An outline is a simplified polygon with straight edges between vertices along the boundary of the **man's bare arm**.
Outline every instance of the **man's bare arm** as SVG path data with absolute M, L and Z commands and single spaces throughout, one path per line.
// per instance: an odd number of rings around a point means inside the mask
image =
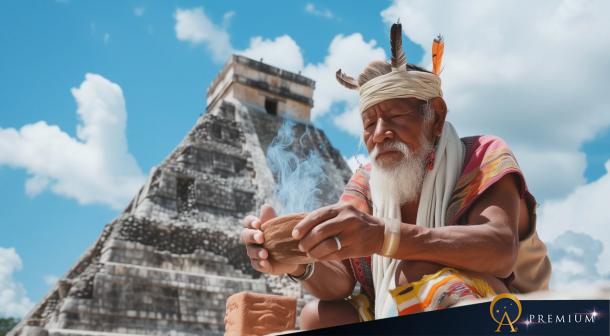
M 515 180 L 512 174 L 504 177 L 482 195 L 470 211 L 467 218 L 468 225 L 449 226 L 432 229 L 414 225 L 402 224 L 400 246 L 393 258 L 400 259 L 430 261 L 449 266 L 473 271 L 491 274 L 501 278 L 509 276 L 512 271 L 517 254 L 519 238 L 518 229 L 520 199 Z
M 497 277 L 506 277 L 511 273 L 516 257 L 518 246 L 518 226 L 520 199 L 514 176 L 508 175 L 497 182 L 478 199 L 469 212 L 467 220 L 469 225 L 449 226 L 432 229 L 405 223 L 401 224 L 401 236 L 399 248 L 392 257 L 396 259 L 429 261 L 462 269 L 491 274 Z M 293 238 L 300 239 L 299 248 L 317 260 L 341 260 L 380 253 L 384 239 L 384 224 L 382 219 L 364 213 L 347 203 L 341 203 L 318 209 L 307 215 L 293 230 Z M 341 240 L 343 248 L 338 251 L 334 236 Z
M 352 294 L 355 285 L 355 281 L 348 260 L 344 261 L 319 261 L 315 263 L 315 270 L 312 276 L 307 280 L 300 282 L 305 289 L 314 296 L 322 300 L 339 300 L 347 297 Z M 303 266 L 293 273 L 293 275 L 299 275 L 305 272 L 304 266 Z

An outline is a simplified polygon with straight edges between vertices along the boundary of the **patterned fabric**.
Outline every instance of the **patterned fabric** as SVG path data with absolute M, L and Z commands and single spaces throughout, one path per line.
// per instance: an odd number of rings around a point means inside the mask
M 457 182 L 447 213 L 447 221 L 448 225 L 465 224 L 467 211 L 481 195 L 495 183 L 508 174 L 514 174 L 518 177 L 519 191 L 523 198 L 524 196 L 530 212 L 531 229 L 535 230 L 535 216 L 533 212 L 536 202 L 533 196 L 528 192 L 525 180 L 514 156 L 506 144 L 502 139 L 491 136 L 474 136 L 461 139 L 465 146 L 465 157 L 462 173 Z M 368 182 L 371 168 L 370 163 L 358 169 L 346 186 L 339 201 L 349 202 L 361 211 L 372 214 L 372 204 Z M 350 259 L 355 279 L 359 282 L 364 293 L 374 302 L 374 289 L 371 270 L 370 257 Z M 509 285 L 513 277 L 512 275 L 504 281 Z
M 524 178 L 513 154 L 504 141 L 496 137 L 490 136 L 476 136 L 464 138 L 462 140 L 466 147 L 465 164 L 461 175 L 456 184 L 447 212 L 447 223 L 454 224 L 459 224 L 458 221 L 481 194 L 507 174 L 514 173 L 519 176 L 519 184 L 520 196 L 523 197 L 527 193 L 527 189 Z M 534 199 L 528 195 L 528 198 Z
M 340 201 L 345 202 L 349 202 L 362 212 L 372 214 L 372 205 L 370 191 L 368 182 L 370 177 L 371 164 L 369 163 L 360 167 L 354 174 L 344 189 L 344 191 L 340 198 Z
M 497 293 L 483 280 L 478 278 L 472 278 L 452 268 L 444 268 L 433 274 L 424 276 L 421 280 L 397 287 L 390 292 L 395 301 L 398 311 L 398 315 L 406 315 L 421 312 L 438 310 L 448 308 L 465 299 L 475 299 L 493 296 Z

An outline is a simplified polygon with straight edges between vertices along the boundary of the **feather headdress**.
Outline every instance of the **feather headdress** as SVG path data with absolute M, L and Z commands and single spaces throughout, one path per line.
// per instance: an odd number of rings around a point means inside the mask
M 391 65 L 393 71 L 406 70 L 407 60 L 402 43 L 402 26 L 400 22 L 392 24 L 390 32 L 391 56 Z M 441 71 L 442 60 L 444 49 L 444 42 L 442 36 L 438 35 L 433 41 L 432 50 L 432 63 L 433 67 L 432 71 L 435 75 L 439 75 Z M 353 90 L 357 90 L 360 88 L 357 80 L 353 77 L 346 74 L 340 69 L 336 72 L 336 78 L 339 83 L 349 89 Z

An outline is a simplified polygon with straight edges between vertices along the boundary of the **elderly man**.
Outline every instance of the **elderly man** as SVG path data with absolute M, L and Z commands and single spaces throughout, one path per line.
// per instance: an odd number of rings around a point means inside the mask
M 339 202 L 310 212 L 292 231 L 294 239 L 299 240 L 299 248 L 315 259 L 315 263 L 307 265 L 290 265 L 270 261 L 268 251 L 261 247 L 263 236 L 259 230 L 262 223 L 276 215 L 271 207 L 263 206 L 259 218 L 252 216 L 245 218 L 242 236 L 253 267 L 259 271 L 278 275 L 288 274 L 318 299 L 306 305 L 301 314 L 301 327 L 310 329 L 445 308 L 467 298 L 481 298 L 504 292 L 525 292 L 546 288 L 551 273 L 545 247 L 535 232 L 535 200 L 528 190 L 523 176 L 511 151 L 501 139 L 491 136 L 459 137 L 451 124 L 445 121 L 447 110 L 442 94 L 439 76 L 443 45 L 440 38 L 433 43 L 433 73 L 407 63 L 402 48 L 402 33 L 400 23 L 391 28 L 392 62 L 371 62 L 357 80 L 337 71 L 337 80 L 346 87 L 359 90 L 361 115 L 364 129 L 363 138 L 372 162 L 358 169 L 347 185 Z M 356 282 L 360 283 L 361 293 L 352 297 Z

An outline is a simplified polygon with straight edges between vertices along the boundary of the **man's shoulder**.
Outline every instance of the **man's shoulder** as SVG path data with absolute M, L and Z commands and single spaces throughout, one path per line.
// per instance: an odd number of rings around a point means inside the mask
M 466 146 L 473 146 L 477 148 L 479 147 L 488 148 L 497 148 L 501 147 L 504 148 L 508 148 L 507 142 L 502 138 L 498 136 L 492 135 L 477 135 L 473 136 L 462 137 L 461 140 Z
M 505 141 L 500 137 L 492 135 L 479 135 L 477 136 L 465 137 L 461 139 L 465 146 L 465 156 L 464 163 L 461 174 L 456 183 L 450 204 L 447 211 L 449 223 L 457 223 L 462 216 L 485 191 L 508 174 L 515 174 L 518 178 L 518 185 L 519 193 L 522 197 L 528 192 L 528 200 L 535 204 L 534 199 L 527 190 L 527 186 L 523 175 L 515 157 Z
M 501 156 L 505 156 L 504 154 L 514 158 L 514 154 L 513 154 L 505 140 L 500 137 L 493 135 L 477 135 L 475 136 L 470 136 L 461 138 L 465 151 L 464 170 L 469 170 L 474 165 L 479 164 L 483 164 L 494 158 Z

